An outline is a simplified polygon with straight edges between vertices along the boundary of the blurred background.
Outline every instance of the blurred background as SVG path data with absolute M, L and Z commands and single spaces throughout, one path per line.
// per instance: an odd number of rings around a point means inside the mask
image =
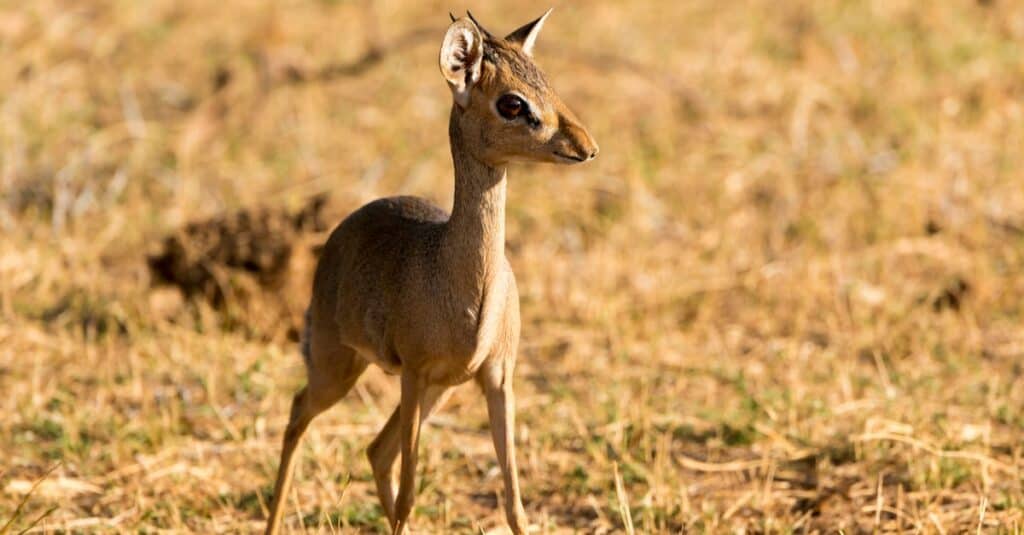
M 516 166 L 509 170 L 508 254 L 519 281 L 524 325 L 518 373 L 520 459 L 527 512 L 540 533 L 819 532 L 1022 532 L 1024 407 L 1024 62 L 1024 4 L 1007 0 L 591 1 L 559 1 L 538 42 L 536 60 L 602 146 L 598 160 L 576 167 Z M 38 1 L 0 6 L 0 515 L 0 532 L 250 532 L 262 528 L 291 395 L 305 380 L 294 336 L 318 247 L 328 230 L 355 207 L 380 196 L 413 193 L 450 207 L 453 179 L 446 130 L 451 97 L 438 71 L 437 54 L 449 15 L 469 9 L 494 33 L 503 35 L 551 7 L 535 1 L 454 4 L 431 1 Z M 386 532 L 363 451 L 398 400 L 395 380 L 373 370 L 346 399 L 315 422 L 303 446 L 287 522 L 293 532 Z M 504 533 L 500 483 L 479 392 L 466 385 L 424 432 L 415 526 L 425 532 Z

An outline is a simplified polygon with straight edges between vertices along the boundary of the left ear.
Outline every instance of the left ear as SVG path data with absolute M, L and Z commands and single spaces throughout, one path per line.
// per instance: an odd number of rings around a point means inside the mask
M 505 40 L 514 43 L 519 44 L 523 52 L 528 56 L 532 56 L 532 51 L 537 37 L 547 18 L 554 8 L 550 9 L 537 19 L 528 23 L 506 36 Z
M 457 19 L 450 25 L 444 37 L 439 56 L 439 65 L 442 73 L 452 91 L 455 102 L 463 108 L 468 105 L 471 89 L 480 80 L 483 51 L 483 43 L 477 25 L 469 19 Z

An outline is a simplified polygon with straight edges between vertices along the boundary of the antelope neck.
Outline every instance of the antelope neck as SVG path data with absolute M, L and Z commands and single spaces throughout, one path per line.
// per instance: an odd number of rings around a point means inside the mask
M 486 280 L 504 253 L 505 231 L 506 173 L 505 167 L 496 168 L 483 163 L 467 150 L 459 123 L 462 111 L 454 104 L 449 125 L 449 135 L 455 175 L 453 209 L 446 227 L 442 244 L 443 257 L 452 273 L 477 275 L 481 281 Z

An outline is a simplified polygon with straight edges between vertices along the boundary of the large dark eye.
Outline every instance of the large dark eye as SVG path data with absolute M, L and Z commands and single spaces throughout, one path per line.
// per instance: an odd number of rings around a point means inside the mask
M 500 97 L 496 103 L 496 107 L 500 115 L 507 120 L 513 120 L 527 112 L 527 106 L 523 99 L 513 94 L 507 94 Z

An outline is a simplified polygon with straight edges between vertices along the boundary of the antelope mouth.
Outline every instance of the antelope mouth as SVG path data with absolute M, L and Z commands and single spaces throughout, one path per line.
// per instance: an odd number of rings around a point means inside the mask
M 579 156 L 570 155 L 556 151 L 552 153 L 558 158 L 564 161 L 575 163 L 581 163 L 587 161 L 587 159 Z

